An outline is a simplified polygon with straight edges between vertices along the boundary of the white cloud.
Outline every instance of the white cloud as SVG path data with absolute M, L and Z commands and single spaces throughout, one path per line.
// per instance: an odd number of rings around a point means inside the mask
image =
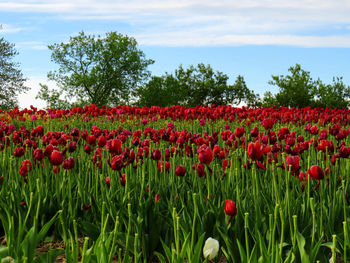
M 350 1 L 346 0 L 245 0 L 238 1 L 226 0 L 213 1 L 209 0 L 180 0 L 176 1 L 164 0 L 121 0 L 117 1 L 107 0 L 78 0 L 74 1 L 62 0 L 21 0 L 14 2 L 0 0 L 0 11 L 48 13 L 57 19 L 88 21 L 102 20 L 123 22 L 131 25 L 131 34 L 135 36 L 140 43 L 147 45 L 193 46 L 204 45 L 243 45 L 247 44 L 264 45 L 264 44 L 324 47 L 349 47 L 349 38 L 345 29 L 350 26 Z M 320 36 L 319 32 L 327 32 L 327 35 Z
M 27 49 L 40 50 L 44 50 L 48 49 L 47 46 L 48 45 L 44 43 L 39 41 L 25 41 L 23 42 L 17 42 L 16 44 L 16 48 L 21 49 Z
M 141 34 L 135 36 L 141 45 L 152 46 L 173 46 L 177 47 L 186 46 L 231 46 L 254 45 L 279 45 L 286 46 L 311 47 L 335 47 L 350 48 L 350 35 L 338 36 L 307 36 L 285 35 L 207 35 L 195 34 L 187 32 L 185 35 L 183 32 L 168 32 L 170 33 L 156 34 Z
M 11 25 L 7 24 L 1 24 L 1 20 L 0 22 L 0 35 L 3 34 L 13 33 L 17 33 L 24 30 L 26 29 L 22 27 L 15 27 Z

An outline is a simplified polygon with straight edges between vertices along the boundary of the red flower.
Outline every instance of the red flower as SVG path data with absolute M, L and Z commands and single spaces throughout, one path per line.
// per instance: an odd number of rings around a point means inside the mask
M 316 135 L 318 132 L 319 128 L 315 125 L 314 125 L 310 128 L 310 132 L 309 130 L 310 134 Z
M 14 152 L 14 156 L 16 157 L 20 157 L 24 155 L 25 153 L 25 149 L 22 147 L 18 148 L 15 148 Z
M 231 162 L 230 164 L 228 159 L 227 159 L 223 161 L 222 166 L 223 171 L 226 172 L 227 167 L 230 167 L 231 166 Z
M 259 141 L 254 142 L 256 143 L 249 143 L 248 146 L 247 152 L 249 157 L 253 160 L 260 160 L 264 154 L 266 154 L 270 151 L 270 147 L 268 145 L 262 146 Z
M 161 151 L 158 149 L 156 149 L 152 152 L 151 157 L 153 160 L 160 160 L 161 156 Z
M 206 176 L 205 169 L 204 165 L 202 163 L 198 163 L 196 167 L 197 173 L 199 177 L 202 177 Z
M 104 147 L 105 146 L 107 141 L 105 136 L 102 136 L 98 137 L 98 146 L 100 147 Z
M 91 136 L 87 136 L 86 141 L 87 141 L 89 145 L 94 146 L 96 145 L 96 137 L 93 135 L 89 135 Z
M 108 150 L 109 150 L 112 155 L 115 154 L 120 154 L 122 151 L 122 146 L 121 148 L 122 142 L 122 141 L 118 139 L 114 139 L 112 140 L 107 142 L 106 146 Z
M 122 186 L 125 186 L 126 182 L 126 176 L 127 175 L 123 174 L 122 175 L 120 178 L 120 182 Z
M 210 164 L 212 162 L 213 158 L 213 154 L 212 150 L 208 146 L 204 144 L 205 145 L 200 146 L 197 152 L 198 153 L 198 157 L 201 163 L 206 164 Z
M 123 156 L 124 155 L 116 155 L 118 156 L 114 156 L 111 162 L 111 166 L 112 170 L 116 170 L 119 171 L 124 167 Z
M 40 162 L 41 161 L 45 158 L 45 154 L 44 156 L 42 149 L 38 148 L 34 150 L 33 155 L 33 156 L 36 160 Z
M 243 136 L 245 132 L 245 131 L 244 127 L 237 127 L 235 130 L 235 136 L 239 138 Z
M 287 169 L 288 171 L 290 166 L 291 166 L 291 170 L 292 174 L 294 174 L 298 173 L 298 172 L 300 168 L 300 161 L 299 156 L 287 156 L 286 159 Z
M 29 173 L 32 169 L 32 165 L 30 161 L 28 160 L 23 160 L 22 164 L 19 170 L 20 175 L 23 177 L 29 176 L 28 175 L 28 171 Z
M 317 180 L 322 180 L 324 177 L 324 173 L 321 167 L 317 166 L 318 165 L 314 165 L 308 170 L 308 174 L 313 178 Z
M 75 164 L 74 158 L 73 157 L 69 157 L 69 158 L 64 160 L 62 165 L 64 169 L 69 170 L 73 169 Z
M 106 184 L 109 189 L 110 187 L 110 177 L 108 176 L 105 181 L 106 181 Z
M 175 172 L 176 176 L 181 177 L 183 177 L 185 175 L 186 171 L 184 166 L 180 165 L 179 164 L 176 168 Z
M 63 161 L 63 154 L 60 152 L 55 150 L 55 151 L 52 152 L 50 156 L 50 161 L 52 165 L 57 166 L 61 165 Z
M 342 158 L 346 158 L 350 156 L 350 147 L 342 146 L 341 147 L 339 151 L 339 156 Z
M 70 143 L 69 141 L 68 150 L 70 153 L 71 153 L 75 151 L 77 147 L 76 142 L 72 141 Z
M 156 193 L 158 194 L 155 194 L 155 198 L 154 196 L 155 199 L 155 201 L 157 204 L 160 200 L 160 194 Z
M 237 212 L 237 208 L 235 202 L 231 200 L 227 200 L 225 201 L 225 205 L 224 209 L 226 214 L 231 217 L 236 216 Z
M 256 137 L 259 135 L 259 131 L 258 127 L 254 127 L 251 131 L 250 133 L 251 137 L 255 138 Z

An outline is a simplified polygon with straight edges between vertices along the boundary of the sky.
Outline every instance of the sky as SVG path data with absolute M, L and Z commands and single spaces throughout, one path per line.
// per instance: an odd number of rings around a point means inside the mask
M 149 68 L 153 75 L 161 75 L 166 72 L 172 73 L 181 65 L 185 68 L 199 63 L 210 64 L 213 69 L 229 75 L 229 83 L 233 83 L 238 75 L 243 76 L 249 88 L 262 95 L 267 91 L 277 92 L 279 88 L 267 84 L 272 75 L 287 75 L 289 67 L 299 63 L 304 70 L 309 71 L 313 79 L 320 79 L 326 83 L 331 83 L 333 77 L 341 76 L 346 84 L 350 86 L 350 0 L 219 0 L 215 1 L 201 0 L 126 0 L 24 0 L 8 1 L 0 0 L 0 36 L 14 45 L 19 54 L 16 58 L 31 90 L 25 94 L 19 96 L 19 107 L 24 108 L 33 105 L 39 108 L 44 108 L 45 102 L 35 99 L 40 83 L 47 84 L 51 88 L 55 88 L 55 82 L 47 82 L 47 73 L 59 67 L 50 59 L 51 51 L 46 47 L 51 44 L 69 41 L 69 37 L 74 36 L 83 31 L 87 34 L 104 36 L 108 32 L 115 31 L 135 38 L 141 50 L 145 53 L 146 57 L 156 61 Z

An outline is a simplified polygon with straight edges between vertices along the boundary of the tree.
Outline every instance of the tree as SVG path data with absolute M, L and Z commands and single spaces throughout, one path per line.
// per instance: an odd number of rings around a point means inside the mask
M 163 107 L 167 106 L 178 105 L 182 97 L 181 92 L 177 89 L 178 85 L 178 81 L 171 74 L 167 74 L 162 76 L 153 76 L 147 84 L 139 89 L 137 94 L 139 99 L 137 103 L 140 106 L 146 105 Z
M 226 98 L 223 96 L 228 86 L 227 84 L 228 76 L 220 72 L 214 72 L 210 65 L 204 66 L 206 65 L 202 64 L 198 64 L 196 68 L 192 66 L 185 70 L 181 65 L 175 72 L 175 77 L 178 82 L 178 89 L 183 97 L 180 103 L 188 106 L 204 105 L 209 104 L 214 104 L 219 105 L 226 104 Z
M 342 77 L 333 78 L 333 84 L 324 84 L 320 82 L 317 89 L 315 93 L 316 96 L 314 104 L 315 107 L 319 107 L 326 108 L 326 107 L 333 108 L 340 108 L 345 107 L 345 108 L 349 106 L 350 92 L 350 86 L 346 86 L 343 82 Z
M 26 80 L 23 76 L 18 63 L 13 61 L 13 58 L 19 53 L 14 49 L 15 45 L 8 42 L 4 38 L 0 38 L 0 109 L 10 109 L 14 107 L 18 103 L 17 98 L 18 94 L 22 93 L 30 89 L 23 84 Z
M 160 77 L 154 77 L 143 87 L 139 89 L 137 94 L 139 98 L 138 105 L 149 105 L 162 106 L 181 105 L 190 106 L 215 104 L 216 105 L 239 104 L 243 101 L 252 107 L 258 98 L 253 91 L 249 90 L 242 76 L 238 76 L 236 82 L 232 85 L 228 85 L 228 76 L 220 72 L 214 72 L 210 65 L 198 64 L 197 67 L 191 66 L 185 70 L 180 64 L 174 75 L 167 73 Z
M 66 97 L 75 98 L 79 101 L 85 101 L 100 106 L 105 105 L 129 104 L 135 90 L 141 83 L 147 79 L 150 74 L 146 67 L 155 62 L 145 58 L 145 54 L 137 48 L 137 43 L 134 38 L 114 32 L 107 33 L 105 37 L 90 35 L 86 35 L 81 31 L 78 36 L 71 37 L 68 43 L 64 43 L 49 45 L 49 49 L 52 51 L 51 60 L 59 65 L 59 69 L 48 73 L 48 79 L 56 81 L 62 92 L 65 92 Z
M 310 72 L 308 72 L 303 70 L 299 64 L 294 67 L 290 67 L 288 71 L 292 74 L 285 76 L 284 75 L 276 76 L 272 76 L 272 80 L 268 82 L 271 85 L 275 85 L 279 87 L 279 92 L 274 96 L 278 104 L 277 106 L 295 107 L 300 108 L 310 106 L 312 105 L 313 99 L 317 89 L 318 82 L 311 79 Z

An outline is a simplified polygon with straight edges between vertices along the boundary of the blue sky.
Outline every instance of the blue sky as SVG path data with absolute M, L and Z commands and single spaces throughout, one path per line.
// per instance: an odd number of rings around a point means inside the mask
M 237 1 L 179 0 L 175 1 L 161 0 L 131 0 L 125 1 L 97 0 L 28 0 L 6 1 L 0 0 L 0 36 L 15 44 L 19 54 L 15 59 L 20 62 L 23 73 L 28 78 L 27 85 L 32 89 L 26 94 L 19 97 L 20 107 L 28 107 L 32 104 L 42 108 L 45 103 L 34 99 L 39 87 L 38 83 L 46 83 L 51 87 L 55 87 L 55 83 L 46 81 L 46 73 L 58 67 L 50 59 L 51 52 L 47 49 L 47 45 L 66 41 L 82 30 L 89 34 L 103 35 L 107 32 L 116 31 L 136 38 L 140 49 L 144 51 L 147 57 L 156 60 L 150 69 L 154 75 L 160 75 L 166 72 L 172 73 L 181 63 L 184 67 L 201 63 L 210 64 L 214 70 L 223 72 L 230 77 L 229 81 L 233 83 L 238 74 L 243 75 L 249 88 L 262 95 L 267 89 L 275 93 L 278 89 L 267 84 L 272 75 L 287 74 L 289 67 L 299 63 L 303 69 L 309 71 L 314 79 L 320 78 L 323 82 L 330 83 L 333 76 L 342 76 L 346 84 L 350 85 L 350 0 L 245 0 Z

